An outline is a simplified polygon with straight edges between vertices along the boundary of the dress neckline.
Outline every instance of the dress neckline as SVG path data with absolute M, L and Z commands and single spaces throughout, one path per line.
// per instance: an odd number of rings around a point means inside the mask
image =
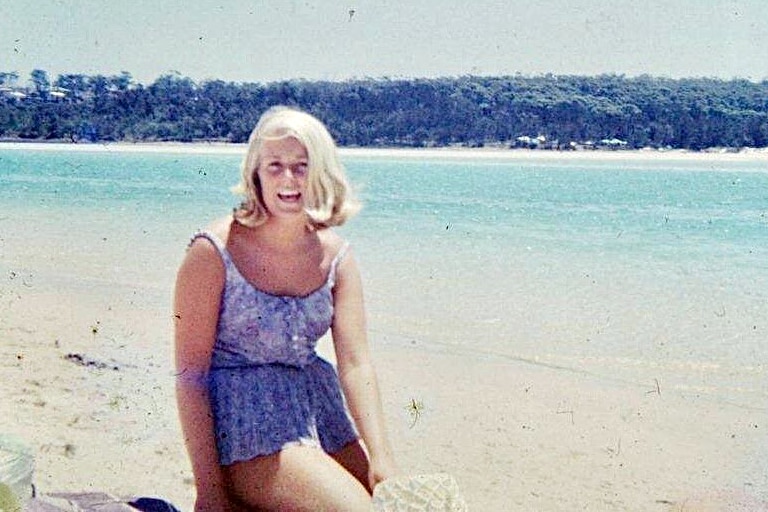
M 332 263 L 325 280 L 319 286 L 305 294 L 282 294 L 267 291 L 256 285 L 245 277 L 237 266 L 228 250 L 225 246 L 223 249 L 225 252 L 230 265 L 238 278 L 249 286 L 253 291 L 263 295 L 278 299 L 287 300 L 305 300 L 322 291 L 327 287 L 331 279 L 331 275 L 335 270 L 335 265 Z
M 199 234 L 209 239 L 218 250 L 227 267 L 231 267 L 237 277 L 251 289 L 260 294 L 277 299 L 288 300 L 302 300 L 307 299 L 323 291 L 335 282 L 335 274 L 338 263 L 347 251 L 350 242 L 345 241 L 334 257 L 329 267 L 328 272 L 324 280 L 319 286 L 305 294 L 281 294 L 268 291 L 258 286 L 245 277 L 235 262 L 230 252 L 221 239 L 215 234 L 209 231 L 201 231 Z

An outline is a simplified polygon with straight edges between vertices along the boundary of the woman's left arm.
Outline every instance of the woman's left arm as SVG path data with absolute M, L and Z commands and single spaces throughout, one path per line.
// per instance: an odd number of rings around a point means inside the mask
M 334 289 L 334 317 L 332 331 L 339 375 L 343 392 L 351 413 L 364 442 L 370 458 L 369 485 L 372 489 L 381 481 L 394 475 L 397 471 L 387 434 L 377 378 L 368 346 L 362 283 L 358 267 L 353 255 L 350 250 L 339 264 Z

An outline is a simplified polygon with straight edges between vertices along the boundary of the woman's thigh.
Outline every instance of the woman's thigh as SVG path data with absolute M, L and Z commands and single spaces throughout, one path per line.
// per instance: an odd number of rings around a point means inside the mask
M 372 510 L 371 498 L 363 485 L 341 465 L 320 449 L 306 446 L 290 446 L 275 454 L 233 464 L 225 469 L 234 498 L 249 510 L 310 511 L 327 511 L 352 512 Z

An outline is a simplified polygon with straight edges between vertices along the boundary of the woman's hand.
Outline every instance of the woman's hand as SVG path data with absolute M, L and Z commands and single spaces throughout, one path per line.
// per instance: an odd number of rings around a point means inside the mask
M 371 492 L 381 482 L 398 474 L 399 470 L 390 456 L 388 460 L 372 461 L 369 466 L 369 475 L 368 473 L 369 485 Z

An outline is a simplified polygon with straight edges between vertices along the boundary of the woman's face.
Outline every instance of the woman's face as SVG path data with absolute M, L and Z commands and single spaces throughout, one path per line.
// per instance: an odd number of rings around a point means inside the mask
M 263 141 L 261 148 L 260 162 L 256 173 L 260 181 L 263 201 L 270 215 L 276 217 L 291 216 L 304 213 L 304 197 L 306 186 L 308 167 L 308 157 L 306 149 L 300 141 L 293 137 L 285 137 L 280 139 Z

